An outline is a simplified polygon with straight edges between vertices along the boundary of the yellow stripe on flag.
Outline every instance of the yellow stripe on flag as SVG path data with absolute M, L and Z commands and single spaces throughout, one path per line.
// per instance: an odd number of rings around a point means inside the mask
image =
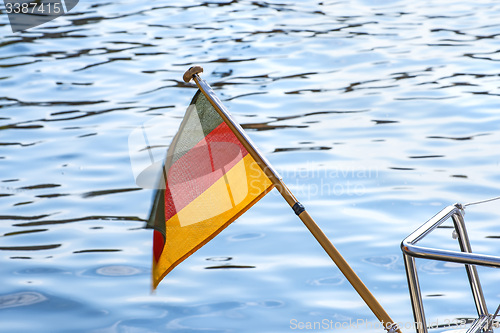
M 156 287 L 163 277 L 182 261 L 214 237 L 233 221 L 247 210 L 273 187 L 271 181 L 263 172 L 252 157 L 248 154 L 244 157 L 211 186 L 166 222 L 166 239 L 162 254 L 158 262 L 153 264 L 153 286 Z

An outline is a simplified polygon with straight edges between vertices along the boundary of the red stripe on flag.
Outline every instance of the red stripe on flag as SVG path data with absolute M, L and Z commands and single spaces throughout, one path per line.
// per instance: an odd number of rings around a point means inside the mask
M 156 230 L 154 230 L 153 239 L 153 256 L 156 263 L 159 259 L 163 250 L 165 242 L 165 237 L 160 231 Z
M 167 172 L 167 178 L 165 194 L 165 217 L 167 221 L 179 211 L 200 195 L 218 180 L 222 175 L 228 171 L 242 158 L 248 154 L 248 153 L 224 121 L 212 131 L 201 141 L 187 152 L 173 164 Z M 190 182 L 189 185 L 182 186 L 185 182 Z M 170 187 L 175 188 L 174 194 Z

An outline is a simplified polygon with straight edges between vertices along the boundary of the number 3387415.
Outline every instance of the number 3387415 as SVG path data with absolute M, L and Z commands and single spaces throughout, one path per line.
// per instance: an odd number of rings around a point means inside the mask
M 6 10 L 8 14 L 12 13 L 17 14 L 42 14 L 48 15 L 61 13 L 63 10 L 60 3 L 30 3 L 24 2 L 26 3 L 21 3 L 15 2 L 17 3 L 6 3 Z

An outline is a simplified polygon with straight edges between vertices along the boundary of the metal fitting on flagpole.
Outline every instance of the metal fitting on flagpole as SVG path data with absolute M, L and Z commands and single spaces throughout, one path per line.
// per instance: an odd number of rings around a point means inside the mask
M 191 67 L 184 73 L 183 78 L 183 79 L 187 84 L 192 79 L 194 75 L 198 74 L 203 72 L 203 68 L 201 66 L 197 65 Z

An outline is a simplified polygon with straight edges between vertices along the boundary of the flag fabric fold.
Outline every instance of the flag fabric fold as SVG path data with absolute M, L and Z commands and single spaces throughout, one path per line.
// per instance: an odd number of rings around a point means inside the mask
M 181 262 L 208 242 L 248 209 L 273 188 L 272 183 L 221 117 L 204 94 L 199 89 L 188 108 L 177 133 L 168 149 L 162 175 L 156 191 L 150 216 L 148 226 L 154 228 L 153 245 L 153 265 L 152 269 L 153 287 L 155 289 L 165 275 Z

